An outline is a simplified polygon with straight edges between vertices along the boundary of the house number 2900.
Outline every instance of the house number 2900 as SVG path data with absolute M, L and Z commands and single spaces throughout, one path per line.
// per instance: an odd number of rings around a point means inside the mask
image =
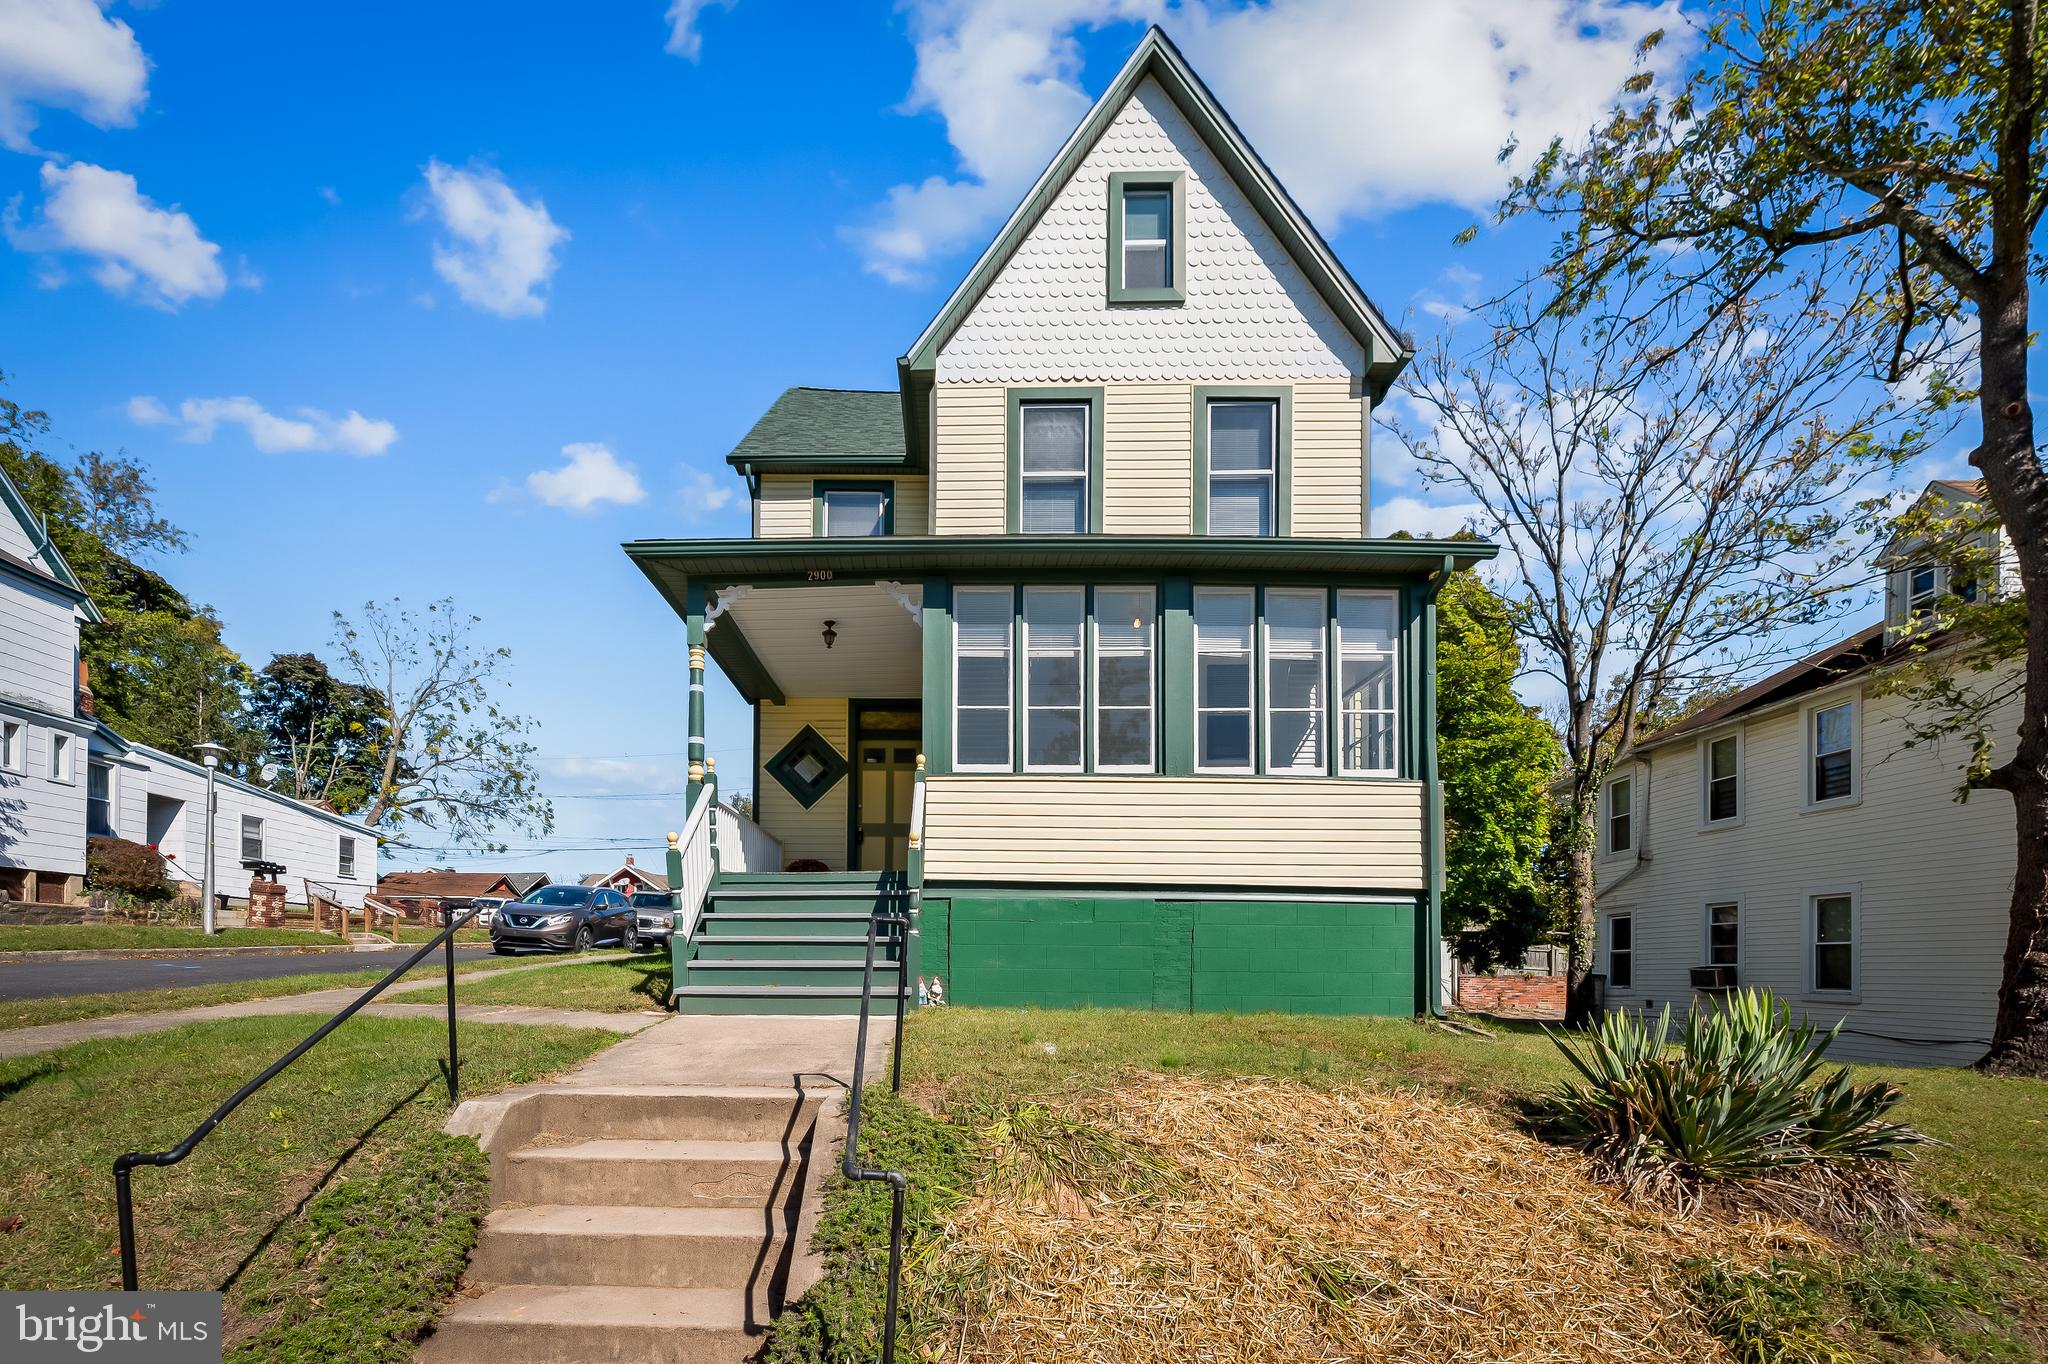
M 832 581 L 834 574 L 832 569 L 812 569 L 807 572 L 807 580 L 812 581 Z

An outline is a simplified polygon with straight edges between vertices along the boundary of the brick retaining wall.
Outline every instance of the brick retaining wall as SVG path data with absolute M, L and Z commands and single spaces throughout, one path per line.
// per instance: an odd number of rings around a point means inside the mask
M 1457 987 L 1458 1007 L 1469 1011 L 1505 1017 L 1541 1018 L 1562 1018 L 1565 1012 L 1566 978 L 1562 975 L 1517 975 L 1460 976 Z

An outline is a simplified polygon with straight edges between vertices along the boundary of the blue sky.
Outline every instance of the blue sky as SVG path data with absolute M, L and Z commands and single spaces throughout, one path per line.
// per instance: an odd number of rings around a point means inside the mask
M 386 861 L 462 865 L 520 861 L 563 877 L 609 864 L 614 839 L 653 854 L 680 801 L 618 798 L 681 788 L 685 722 L 681 626 L 616 547 L 640 535 L 745 535 L 745 491 L 721 459 L 786 385 L 889 387 L 899 355 L 1153 18 L 1164 23 L 1386 312 L 1424 332 L 1525 268 L 1542 238 L 1522 230 L 1450 245 L 1501 186 L 1493 153 L 1510 134 L 1530 146 L 1585 123 L 1627 72 L 1636 38 L 1671 12 L 1616 0 L 1280 1 L 1248 8 L 1199 0 L 908 0 L 903 4 L 637 0 L 599 5 L 286 5 L 0 0 L 0 203 L 7 207 L 0 287 L 10 397 L 49 411 L 65 443 L 130 452 L 153 467 L 166 513 L 193 534 L 193 551 L 160 567 L 224 616 L 228 641 L 259 668 L 273 652 L 324 646 L 329 612 L 373 598 L 455 598 L 515 653 L 507 702 L 536 718 L 559 823 L 550 855 L 472 858 L 436 851 Z M 1402 469 L 1381 468 L 1376 529 L 1444 527 Z M 746 770 L 746 709 L 720 684 L 712 702 L 712 749 L 733 777 Z

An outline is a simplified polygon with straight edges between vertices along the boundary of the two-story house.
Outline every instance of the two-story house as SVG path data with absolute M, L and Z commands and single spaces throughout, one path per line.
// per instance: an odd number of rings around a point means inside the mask
M 845 1009 L 860 975 L 856 935 L 878 887 L 905 882 L 919 903 L 920 969 L 957 1001 L 1408 1014 L 1435 1004 L 1441 838 L 1434 741 L 1434 595 L 1451 570 L 1492 556 L 1485 544 L 1373 539 L 1368 526 L 1371 412 L 1411 354 L 1163 34 L 1147 37 L 897 367 L 899 386 L 880 392 L 793 388 L 781 396 L 728 457 L 753 496 L 752 539 L 633 541 L 625 549 L 686 623 L 691 654 L 691 815 L 705 814 L 701 674 L 708 653 L 754 709 L 758 830 L 748 825 L 744 873 L 730 810 L 711 816 L 723 865 L 712 883 L 687 871 L 710 862 L 699 822 L 681 838 L 677 1002 L 688 1010 Z
M 79 628 L 102 617 L 12 481 L 0 470 L 0 891 L 13 900 L 59 904 L 76 902 L 84 892 L 87 837 L 113 836 L 154 846 L 165 856 L 172 879 L 194 887 L 204 878 L 206 769 L 198 762 L 128 740 L 91 713 L 90 693 L 79 653 Z M 260 860 L 284 865 L 288 901 L 304 904 L 311 893 L 357 908 L 376 877 L 378 836 L 360 823 L 219 772 L 215 776 L 214 864 L 221 893 L 238 893 L 249 879 L 241 864 Z
M 1949 566 L 1907 541 L 1893 541 L 1877 559 L 1886 584 L 1886 618 L 1642 740 L 1617 763 L 1601 791 L 1596 839 L 1598 912 L 1595 969 L 1605 973 L 1609 1008 L 1683 1011 L 1697 994 L 1741 985 L 1764 987 L 1821 1026 L 1843 1028 L 1833 1053 L 1849 1059 L 1932 1064 L 1970 1064 L 1987 1048 L 1996 1010 L 2015 861 L 2011 797 L 1989 789 L 1955 800 L 1968 750 L 1962 742 L 1908 745 L 1910 700 L 1876 685 L 1900 658 L 1900 633 L 1950 592 L 1969 596 L 1972 584 L 1951 584 Z M 1979 501 L 1980 485 L 1943 480 L 1922 495 L 1955 506 Z M 1998 591 L 2018 590 L 2008 546 L 1991 556 Z M 2002 759 L 2018 732 L 2018 698 L 1998 724 Z

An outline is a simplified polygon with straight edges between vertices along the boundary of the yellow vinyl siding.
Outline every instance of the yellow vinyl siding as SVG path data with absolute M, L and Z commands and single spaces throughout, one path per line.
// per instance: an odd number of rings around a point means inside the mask
M 1409 781 L 1081 776 L 1028 777 L 952 775 L 927 778 L 924 849 L 927 877 L 978 881 L 1256 886 L 1331 889 L 1424 890 L 1422 787 Z
M 1315 379 L 1295 381 L 1293 403 L 1291 533 L 1297 537 L 1358 537 L 1365 531 L 1365 468 L 1363 458 L 1366 402 L 1346 380 Z
M 785 861 L 809 858 L 823 862 L 832 870 L 846 870 L 849 778 L 844 778 L 807 810 L 772 776 L 763 769 L 755 774 L 760 826 L 783 843 Z M 847 698 L 791 698 L 782 706 L 763 701 L 759 706 L 759 759 L 764 765 L 808 724 L 850 762 Z
M 1007 402 L 1003 385 L 939 383 L 935 390 L 935 488 L 931 507 L 932 533 L 941 535 L 999 534 L 1005 531 Z
M 1189 534 L 1192 514 L 1192 446 L 1190 385 L 1183 384 L 1120 384 L 1105 388 L 1103 529 L 1108 534 Z
M 806 474 L 762 475 L 760 493 L 756 505 L 756 536 L 760 538 L 808 538 L 814 533 L 814 485 L 822 476 Z M 929 533 L 929 502 L 927 480 L 923 475 L 868 480 L 892 483 L 894 491 L 894 533 L 900 535 L 923 535 Z M 867 475 L 847 475 L 847 479 L 868 479 Z

